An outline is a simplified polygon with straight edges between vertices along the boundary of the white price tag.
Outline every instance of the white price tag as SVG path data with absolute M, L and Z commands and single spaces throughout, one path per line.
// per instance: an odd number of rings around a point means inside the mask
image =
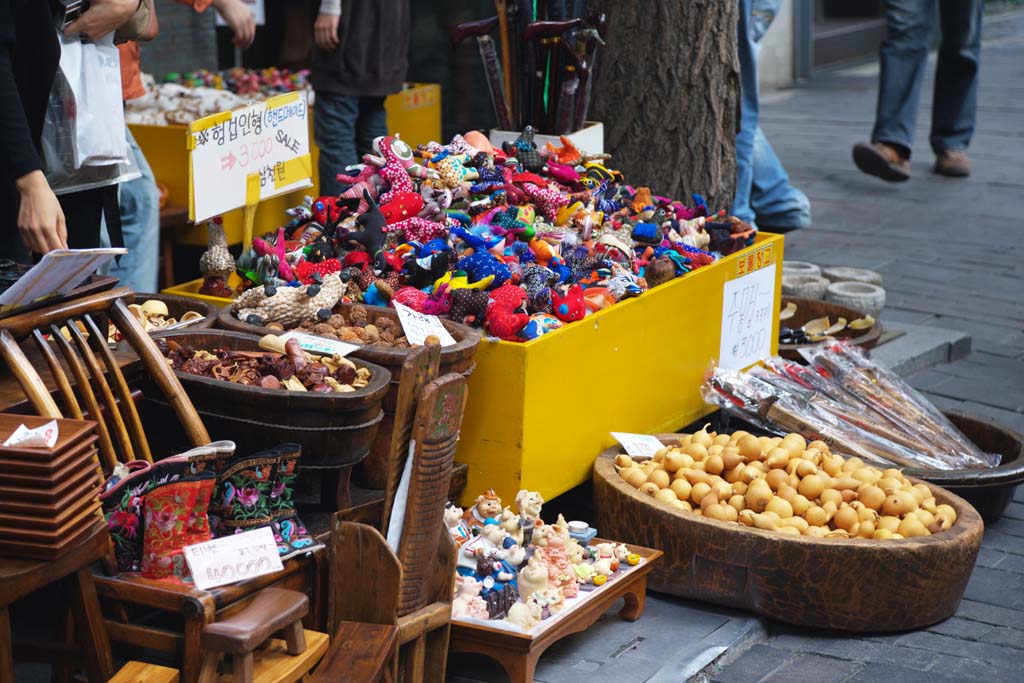
M 264 0 L 242 0 L 243 4 L 247 5 L 253 17 L 255 26 L 265 26 L 265 11 Z M 219 12 L 215 12 L 215 25 L 223 27 L 228 25 L 227 23 Z
M 19 425 L 7 440 L 3 443 L 3 447 L 36 448 L 53 448 L 59 436 L 59 429 L 55 419 L 37 428 L 30 429 L 23 424 Z
M 290 331 L 278 336 L 284 343 L 291 339 L 296 339 L 303 350 L 312 353 L 329 356 L 337 355 L 343 357 L 360 348 L 360 346 L 295 331 Z
M 722 320 L 720 343 L 719 366 L 725 370 L 740 370 L 770 356 L 772 328 L 774 317 L 774 298 L 776 279 L 776 263 L 726 282 L 724 286 Z
M 627 454 L 633 457 L 648 458 L 652 457 L 658 451 L 666 446 L 656 437 L 652 435 L 610 432 L 611 434 L 623 447 Z
M 190 216 L 195 223 L 274 196 L 311 186 L 312 165 L 309 146 L 309 114 L 305 93 L 291 92 L 228 112 L 214 114 L 192 122 L 189 129 L 190 161 Z
M 184 547 L 183 551 L 197 588 L 208 589 L 275 572 L 283 569 L 274 537 L 270 527 L 261 527 L 257 529 Z
M 399 316 L 400 321 L 406 336 L 411 344 L 424 344 L 427 336 L 435 336 L 440 339 L 441 346 L 451 346 L 457 343 L 444 326 L 439 317 L 420 313 L 408 307 L 396 302 L 394 306 Z

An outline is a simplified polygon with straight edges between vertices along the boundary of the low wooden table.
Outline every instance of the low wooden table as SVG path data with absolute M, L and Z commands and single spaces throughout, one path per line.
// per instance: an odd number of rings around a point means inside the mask
M 536 636 L 524 633 L 452 619 L 449 651 L 482 654 L 494 659 L 504 668 L 512 683 L 532 683 L 537 662 L 548 647 L 564 637 L 587 629 L 620 598 L 625 598 L 625 603 L 618 616 L 628 621 L 635 621 L 642 615 L 645 605 L 647 576 L 653 565 L 662 555 L 662 551 L 630 545 L 630 550 L 643 558 L 644 562 L 596 590 L 595 594 L 585 602 L 568 608 L 569 612 L 557 623 Z M 595 538 L 591 545 L 610 541 Z

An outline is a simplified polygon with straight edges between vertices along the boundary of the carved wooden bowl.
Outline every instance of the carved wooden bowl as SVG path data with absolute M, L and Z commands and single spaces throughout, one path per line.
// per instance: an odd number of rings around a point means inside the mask
M 787 320 L 779 322 L 782 326 L 797 329 L 812 320 L 827 316 L 833 323 L 841 317 L 850 322 L 865 316 L 862 312 L 834 303 L 800 298 L 783 297 L 780 304 L 783 308 L 792 301 L 797 307 L 795 314 Z M 883 332 L 883 327 L 880 321 L 876 319 L 874 325 L 869 329 L 857 330 L 847 328 L 833 336 L 837 339 L 846 340 L 866 351 L 874 347 L 878 342 Z M 785 344 L 779 343 L 778 354 L 788 360 L 804 362 L 798 349 L 816 345 L 812 343 L 804 344 Z
M 603 536 L 662 550 L 665 556 L 648 578 L 651 589 L 681 597 L 750 610 L 762 616 L 799 626 L 854 631 L 891 632 L 925 627 L 950 617 L 958 607 L 977 556 L 984 527 L 979 514 L 964 500 L 926 481 L 938 502 L 952 505 L 959 517 L 950 529 L 931 536 L 898 540 L 834 539 L 796 537 L 701 517 L 661 503 L 629 485 L 617 474 L 612 460 L 623 450 L 614 446 L 597 457 L 594 470 L 594 500 L 598 528 Z M 659 436 L 666 443 L 674 442 L 677 435 L 668 434 Z

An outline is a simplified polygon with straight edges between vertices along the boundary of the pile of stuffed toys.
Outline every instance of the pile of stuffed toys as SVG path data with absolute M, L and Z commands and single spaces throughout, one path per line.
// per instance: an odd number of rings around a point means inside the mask
M 338 176 L 345 189 L 337 196 L 320 197 L 288 211 L 293 219 L 274 234 L 253 240 L 253 249 L 238 260 L 237 271 L 253 290 L 233 311 L 244 321 L 260 325 L 276 323 L 274 297 L 302 299 L 287 309 L 328 319 L 333 304 L 323 302 L 323 290 L 339 291 L 339 301 L 385 306 L 398 302 L 423 313 L 438 315 L 485 330 L 492 337 L 515 342 L 528 341 L 710 263 L 749 244 L 755 235 L 751 226 L 722 212 L 712 213 L 698 194 L 692 206 L 627 184 L 621 173 L 607 166 L 608 155 L 588 155 L 563 137 L 560 144 L 537 149 L 529 126 L 516 141 L 497 150 L 479 131 L 456 136 L 449 144 L 430 143 L 414 150 L 396 135 L 374 140 L 375 154 L 364 156 L 365 163 Z M 302 297 L 318 297 L 309 306 Z

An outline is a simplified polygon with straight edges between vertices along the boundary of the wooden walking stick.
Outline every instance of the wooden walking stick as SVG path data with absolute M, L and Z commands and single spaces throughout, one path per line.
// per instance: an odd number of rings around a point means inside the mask
M 512 93 L 512 80 L 518 77 L 513 64 L 510 46 L 510 40 L 508 16 L 508 5 L 507 0 L 494 0 L 499 26 L 499 34 L 504 72 L 504 88 L 506 101 L 512 113 L 512 119 L 518 121 L 518 103 L 514 101 Z

